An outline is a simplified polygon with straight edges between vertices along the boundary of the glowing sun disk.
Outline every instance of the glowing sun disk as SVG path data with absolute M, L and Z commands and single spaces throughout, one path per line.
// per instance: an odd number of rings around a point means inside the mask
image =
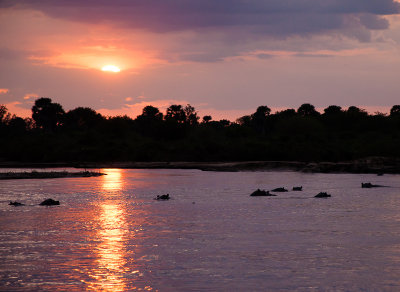
M 101 70 L 103 71 L 112 72 L 120 72 L 120 70 L 117 66 L 111 65 L 107 65 L 103 67 L 102 68 Z

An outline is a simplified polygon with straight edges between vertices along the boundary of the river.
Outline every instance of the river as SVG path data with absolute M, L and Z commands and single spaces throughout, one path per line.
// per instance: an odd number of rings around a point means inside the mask
M 0 291 L 273 291 L 400 291 L 400 175 L 344 174 L 316 174 L 293 172 L 205 172 L 197 170 L 164 170 L 102 169 L 107 175 L 101 177 L 17 180 L 0 181 Z M 293 186 L 303 186 L 303 192 L 277 193 L 277 197 L 250 197 L 249 194 L 258 188 L 269 190 L 278 187 L 285 187 L 291 190 Z M 59 206 L 38 206 L 46 197 L 61 201 Z M 362 181 L 389 186 L 383 188 L 361 189 Z M 333 197 L 326 199 L 313 198 L 320 191 L 328 192 Z M 152 199 L 168 192 L 172 198 L 166 202 Z M 18 207 L 8 206 L 8 202 L 16 200 L 27 205 Z

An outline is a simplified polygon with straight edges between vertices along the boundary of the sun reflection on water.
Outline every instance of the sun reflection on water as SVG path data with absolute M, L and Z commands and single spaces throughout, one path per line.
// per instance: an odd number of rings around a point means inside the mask
M 101 205 L 101 213 L 99 219 L 101 228 L 98 231 L 98 237 L 100 242 L 95 248 L 94 252 L 98 254 L 97 266 L 91 276 L 96 282 L 90 284 L 89 290 L 98 291 L 125 291 L 126 285 L 124 274 L 129 270 L 125 267 L 126 263 L 126 253 L 124 245 L 124 238 L 126 231 L 126 222 L 123 209 L 116 204 L 110 201 L 105 201 L 103 205 Z
M 101 186 L 102 191 L 99 197 L 100 202 L 96 220 L 99 227 L 96 232 L 95 238 L 97 243 L 93 246 L 93 250 L 97 258 L 95 267 L 89 273 L 91 280 L 87 285 L 87 290 L 94 291 L 122 291 L 141 290 L 150 291 L 154 289 L 147 284 L 144 288 L 140 288 L 142 283 L 135 283 L 135 281 L 143 275 L 141 269 L 135 262 L 134 258 L 135 254 L 127 246 L 129 239 L 135 236 L 135 232 L 129 230 L 130 225 L 134 224 L 131 220 L 127 220 L 128 213 L 127 206 L 123 193 L 124 183 L 123 174 L 123 170 L 119 169 L 102 169 L 102 172 L 106 174 L 102 177 Z
M 120 169 L 103 169 L 100 171 L 104 173 L 107 175 L 102 176 L 103 181 L 102 182 L 102 187 L 104 190 L 111 191 L 117 191 L 123 189 L 122 170 Z

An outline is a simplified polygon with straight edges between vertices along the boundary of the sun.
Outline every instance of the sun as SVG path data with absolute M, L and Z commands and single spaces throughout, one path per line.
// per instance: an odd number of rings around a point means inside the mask
M 107 65 L 101 68 L 103 69 L 100 70 L 110 72 L 116 72 L 114 73 L 120 72 L 120 70 L 117 66 L 111 65 Z

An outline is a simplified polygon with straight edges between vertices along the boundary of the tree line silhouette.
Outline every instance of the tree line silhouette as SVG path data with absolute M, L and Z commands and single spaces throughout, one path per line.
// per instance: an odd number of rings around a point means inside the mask
M 210 115 L 206 115 L 201 119 L 193 106 L 171 105 L 164 114 L 157 108 L 151 105 L 144 107 L 141 114 L 134 119 L 127 116 L 106 117 L 87 107 L 79 107 L 66 112 L 60 104 L 52 102 L 51 98 L 38 98 L 32 108 L 32 117 L 24 119 L 11 114 L 4 105 L 0 105 L 0 160 L 7 161 L 36 162 L 104 162 L 131 161 L 243 161 L 250 160 L 343 161 L 373 156 L 400 157 L 400 105 L 394 105 L 388 115 L 380 113 L 369 114 L 364 110 L 352 105 L 346 111 L 339 106 L 332 105 L 324 109 L 323 113 L 318 112 L 313 105 L 306 103 L 296 109 L 286 109 L 272 114 L 269 106 L 259 106 L 253 114 L 240 117 L 234 123 L 227 120 L 214 121 Z

